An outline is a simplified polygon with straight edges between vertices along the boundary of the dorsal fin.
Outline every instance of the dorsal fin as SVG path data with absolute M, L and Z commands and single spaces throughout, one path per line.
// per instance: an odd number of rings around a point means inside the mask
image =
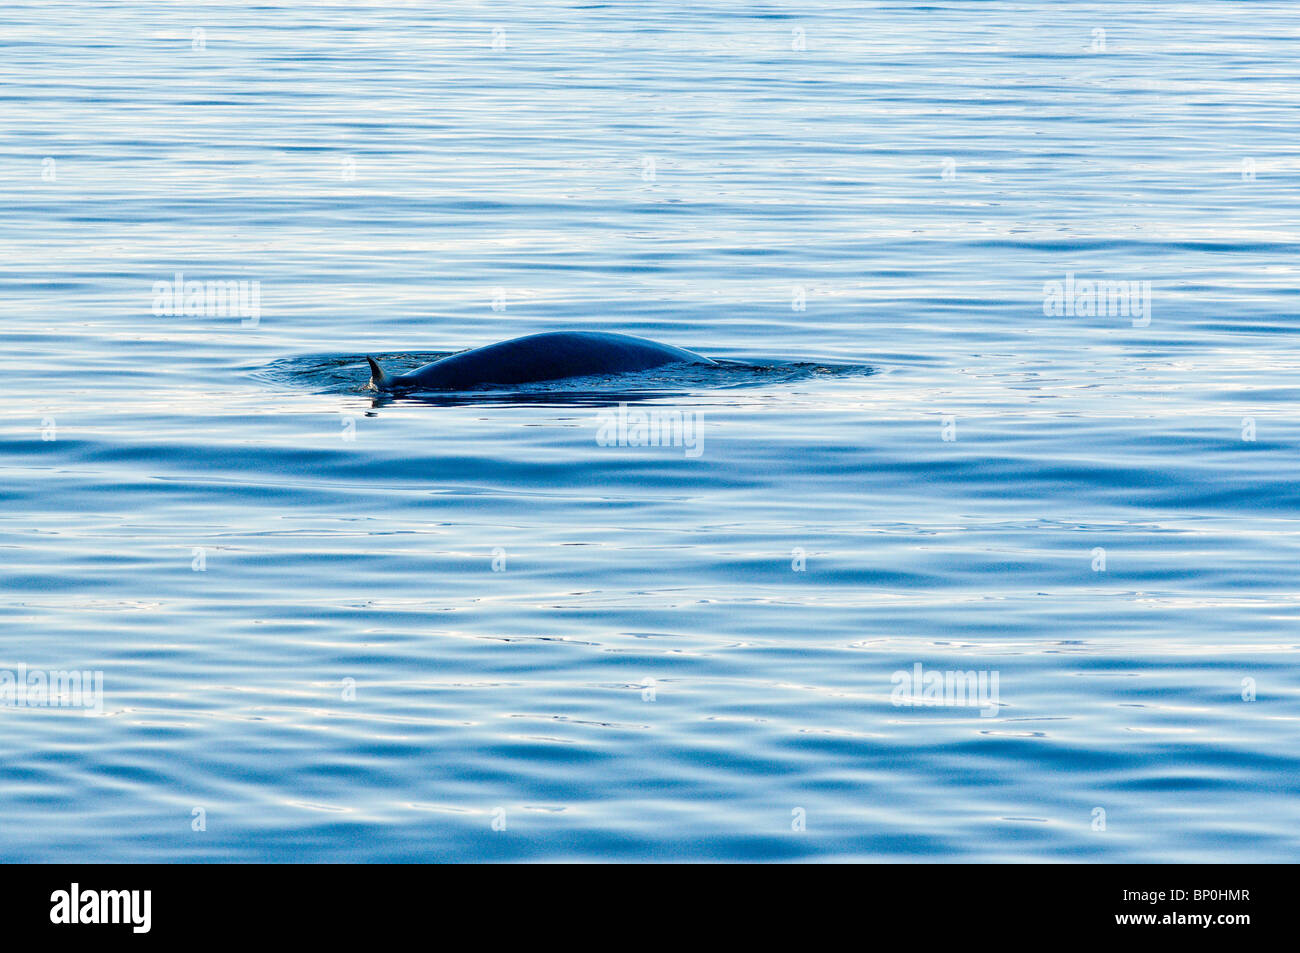
M 371 372 L 370 386 L 375 389 L 381 390 L 386 388 L 389 382 L 386 374 L 373 358 L 367 356 L 367 360 L 370 366 Z

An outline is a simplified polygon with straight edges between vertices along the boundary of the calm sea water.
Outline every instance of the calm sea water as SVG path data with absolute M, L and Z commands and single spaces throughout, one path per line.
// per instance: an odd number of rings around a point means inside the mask
M 1298 21 L 1292 4 L 812 3 L 534 3 L 522 4 L 6 4 L 0 20 L 0 668 L 13 673 L 0 715 L 0 851 L 7 860 L 634 860 L 1287 861 L 1300 847 L 1300 521 L 1296 251 L 1300 246 Z M 562 328 L 626 331 L 738 363 L 722 374 L 451 400 L 375 402 L 364 390 L 366 353 L 397 365 L 522 334 Z M 257 282 L 257 313 L 158 313 L 154 284 L 182 280 Z M 988 704 L 900 704 L 918 664 L 923 673 L 975 672 Z M 102 711 L 84 714 L 71 691 L 20 708 L 12 680 L 102 672 Z M 630 446 L 601 432 L 617 419 L 694 424 L 690 445 Z M 1124 282 L 1098 309 L 1051 301 L 1068 280 Z

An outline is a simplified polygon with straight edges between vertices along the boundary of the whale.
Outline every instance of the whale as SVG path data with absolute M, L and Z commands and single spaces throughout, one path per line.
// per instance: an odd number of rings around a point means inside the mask
M 419 391 L 455 391 L 541 382 L 580 377 L 614 375 L 656 368 L 674 364 L 717 364 L 712 360 L 687 350 L 624 334 L 608 332 L 558 331 L 533 334 L 460 352 L 432 362 L 406 373 L 390 375 L 384 371 L 373 357 L 367 357 L 371 370 L 370 389 L 389 392 Z

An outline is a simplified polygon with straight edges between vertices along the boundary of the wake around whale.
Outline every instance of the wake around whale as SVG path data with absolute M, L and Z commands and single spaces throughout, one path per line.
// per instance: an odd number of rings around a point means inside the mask
M 370 388 L 381 391 L 455 391 L 494 386 L 504 386 L 639 371 L 675 364 L 712 364 L 716 362 L 687 350 L 628 335 L 606 332 L 583 332 L 565 331 L 534 334 L 453 354 L 404 374 L 388 375 L 372 357 L 367 357 L 371 370 Z

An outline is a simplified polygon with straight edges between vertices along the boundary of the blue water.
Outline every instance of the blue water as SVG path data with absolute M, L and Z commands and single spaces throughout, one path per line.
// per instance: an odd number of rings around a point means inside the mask
M 1300 454 L 1297 254 L 1300 247 L 1300 77 L 1294 4 L 576 3 L 523 4 L 6 4 L 0 19 L 0 669 L 102 671 L 103 709 L 0 707 L 0 853 L 6 860 L 517 860 L 1292 861 L 1300 844 Z M 410 367 L 426 357 L 554 328 L 625 331 L 734 363 L 726 374 L 442 400 L 377 400 L 364 390 L 366 353 Z M 260 282 L 258 316 L 155 314 L 154 284 L 186 280 Z M 1067 278 L 1152 283 L 1147 316 L 1044 312 L 1045 284 Z M 895 704 L 893 674 L 922 670 L 997 675 L 997 706 Z M 597 439 L 615 413 L 697 420 L 696 446 L 630 446 Z

